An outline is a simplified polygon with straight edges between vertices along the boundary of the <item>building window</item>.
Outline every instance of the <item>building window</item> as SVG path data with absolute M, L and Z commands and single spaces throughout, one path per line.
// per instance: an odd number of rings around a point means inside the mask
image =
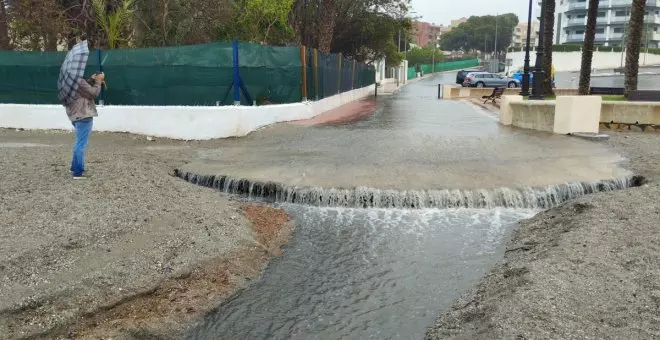
M 584 30 L 576 30 L 574 34 L 577 35 L 582 35 L 584 34 Z
M 598 29 L 596 30 L 596 34 L 603 34 L 605 33 L 605 29 L 603 28 Z
M 615 16 L 620 17 L 624 17 L 626 16 L 626 12 L 624 11 L 616 11 L 615 14 Z
M 604 12 L 599 12 L 598 14 L 598 18 L 599 17 L 601 18 L 606 17 L 606 13 Z
M 578 20 L 579 19 L 582 19 L 586 17 L 586 15 L 582 14 L 581 15 L 577 15 Z
M 613 30 L 613 33 L 623 33 L 623 28 L 619 27 L 615 27 Z

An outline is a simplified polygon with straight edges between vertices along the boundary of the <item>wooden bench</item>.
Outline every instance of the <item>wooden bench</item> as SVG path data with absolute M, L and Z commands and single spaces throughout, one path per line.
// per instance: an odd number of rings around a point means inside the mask
M 624 88 L 604 87 L 590 87 L 589 95 L 624 95 Z
M 482 99 L 485 99 L 484 103 L 485 105 L 488 101 L 492 101 L 493 105 L 494 104 L 496 103 L 496 99 L 500 99 L 503 94 L 505 89 L 502 87 L 497 87 L 499 88 L 494 88 L 492 93 L 488 96 L 482 96 Z

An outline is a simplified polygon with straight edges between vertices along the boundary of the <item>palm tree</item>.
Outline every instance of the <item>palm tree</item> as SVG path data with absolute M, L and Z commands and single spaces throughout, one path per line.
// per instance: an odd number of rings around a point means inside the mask
M 110 49 L 118 48 L 121 42 L 126 42 L 129 40 L 125 35 L 126 28 L 132 21 L 134 11 L 133 7 L 135 0 L 122 0 L 119 5 L 112 11 L 108 11 L 109 4 L 108 0 L 92 0 L 93 9 L 99 26 L 106 35 L 107 43 Z
M 581 67 L 579 82 L 579 95 L 588 95 L 590 88 L 591 69 L 592 65 L 594 43 L 595 39 L 599 0 L 589 0 L 589 4 L 585 34 L 582 56 Z
M 555 0 L 545 0 L 545 6 L 542 13 L 544 23 L 543 42 L 544 59 L 543 60 L 543 67 L 545 74 L 543 89 L 544 87 L 543 93 L 546 95 L 555 95 L 552 86 L 552 75 L 551 77 L 553 47 L 554 41 L 555 11 L 556 5 Z
M 625 70 L 625 97 L 628 98 L 631 91 L 637 90 L 639 65 L 639 57 L 641 45 L 641 40 L 645 14 L 646 0 L 633 0 L 630 17 L 627 41 L 626 61 Z

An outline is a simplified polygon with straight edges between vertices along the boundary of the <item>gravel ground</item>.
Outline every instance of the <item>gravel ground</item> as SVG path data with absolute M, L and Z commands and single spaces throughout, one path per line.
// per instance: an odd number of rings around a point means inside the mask
M 504 260 L 473 290 L 463 296 L 451 309 L 440 316 L 436 324 L 428 330 L 426 339 L 660 339 L 660 184 L 660 133 L 627 133 L 607 131 L 611 135 L 610 146 L 630 159 L 629 168 L 638 174 L 646 176 L 650 181 L 649 185 L 622 191 L 588 196 L 540 214 L 520 224 L 508 245 Z
M 171 176 L 168 172 L 193 158 L 196 150 L 207 144 L 161 140 L 150 142 L 143 136 L 95 133 L 92 137 L 87 163 L 91 179 L 72 181 L 68 172 L 73 135 L 65 132 L 21 132 L 0 129 L 0 282 L 0 339 L 52 338 L 56 334 L 65 334 L 84 318 L 99 318 L 98 311 L 108 311 L 138 297 L 163 294 L 161 287 L 178 279 L 191 277 L 202 268 L 202 274 L 215 275 L 210 269 L 223 264 L 226 287 L 217 298 L 225 296 L 250 276 L 257 275 L 266 258 L 262 256 L 268 249 L 239 204 L 212 190 L 194 186 Z M 199 308 L 217 303 L 210 295 Z M 108 328 L 113 331 L 127 326 L 119 322 Z M 245 257 L 253 257 L 262 261 L 245 262 Z M 244 267 L 231 262 L 239 258 Z M 201 311 L 188 309 L 187 315 Z M 86 331 L 78 329 L 78 339 Z M 149 314 L 149 310 L 140 312 L 142 316 Z

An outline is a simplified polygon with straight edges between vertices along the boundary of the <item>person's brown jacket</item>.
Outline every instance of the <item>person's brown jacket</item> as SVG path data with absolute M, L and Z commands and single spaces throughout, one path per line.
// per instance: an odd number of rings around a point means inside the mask
M 81 78 L 78 81 L 79 86 L 76 94 L 76 98 L 68 105 L 66 105 L 66 112 L 71 122 L 75 122 L 79 120 L 91 118 L 98 116 L 95 103 L 95 98 L 99 95 L 101 88 L 100 82 L 96 81 L 92 87 L 85 79 Z

